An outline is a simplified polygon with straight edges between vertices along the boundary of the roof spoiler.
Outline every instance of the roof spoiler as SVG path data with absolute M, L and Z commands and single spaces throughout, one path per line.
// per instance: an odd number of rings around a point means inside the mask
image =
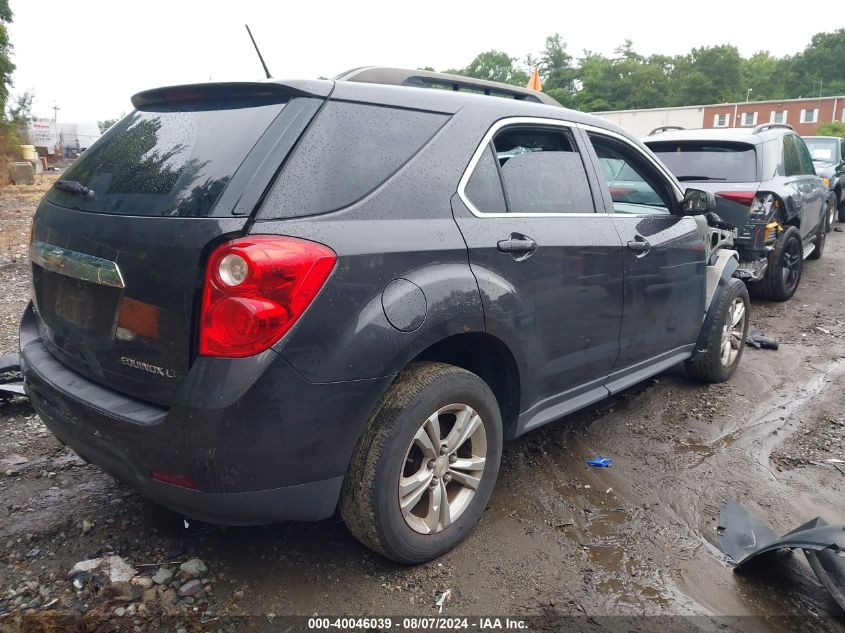
M 791 125 L 783 123 L 766 123 L 755 126 L 752 131 L 753 134 L 758 134 L 762 132 L 767 130 L 779 128 L 783 128 L 788 129 L 794 131 L 794 129 Z
M 346 71 L 335 77 L 336 80 L 413 87 L 443 88 L 456 91 L 479 92 L 489 96 L 495 96 L 562 107 L 560 103 L 545 93 L 503 83 L 431 71 L 371 66 L 357 68 Z
M 132 96 L 131 101 L 135 108 L 167 103 L 191 102 L 209 100 L 254 98 L 271 100 L 282 100 L 294 97 L 326 97 L 331 93 L 332 83 L 327 81 L 297 81 L 283 82 L 269 81 L 267 82 L 216 82 L 171 86 L 152 89 L 140 92 Z
M 684 127 L 671 125 L 665 125 L 667 126 L 662 126 L 655 128 L 649 132 L 648 136 L 654 135 L 660 133 L 667 131 L 680 130 L 684 130 Z

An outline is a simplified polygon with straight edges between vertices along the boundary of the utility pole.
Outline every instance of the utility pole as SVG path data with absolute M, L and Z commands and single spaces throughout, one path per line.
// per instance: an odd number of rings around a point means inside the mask
M 57 121 L 57 113 L 60 109 L 54 102 L 54 105 L 52 109 L 54 110 L 54 118 L 53 120 L 55 124 Z

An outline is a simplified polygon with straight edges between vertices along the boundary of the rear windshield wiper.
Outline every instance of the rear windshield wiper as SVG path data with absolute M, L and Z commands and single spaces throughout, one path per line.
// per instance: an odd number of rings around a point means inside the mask
M 53 184 L 58 189 L 70 193 L 92 197 L 94 196 L 94 191 L 76 181 L 64 180 L 59 179 Z
M 688 175 L 686 176 L 678 176 L 677 180 L 682 182 L 685 181 L 726 181 L 726 178 L 715 177 L 701 176 Z

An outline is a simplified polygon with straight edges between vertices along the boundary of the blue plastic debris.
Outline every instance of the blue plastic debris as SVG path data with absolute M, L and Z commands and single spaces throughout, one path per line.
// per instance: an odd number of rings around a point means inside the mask
M 612 459 L 604 457 L 597 457 L 592 459 L 587 460 L 587 464 L 591 466 L 602 468 L 610 467 L 612 463 Z

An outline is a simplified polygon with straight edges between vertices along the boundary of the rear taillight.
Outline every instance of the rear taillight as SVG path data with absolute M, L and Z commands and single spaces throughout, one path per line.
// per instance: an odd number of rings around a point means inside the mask
M 755 199 L 756 192 L 740 192 L 731 191 L 727 192 L 717 192 L 716 195 L 726 199 L 744 205 L 742 206 L 750 207 Z
M 771 218 L 780 205 L 780 201 L 773 193 L 767 192 L 742 192 L 730 191 L 728 192 L 717 192 L 716 195 L 723 198 L 742 205 L 748 209 L 750 220 L 755 221 L 764 222 Z
M 250 356 L 267 349 L 279 340 L 294 324 L 319 292 L 335 265 L 336 253 L 325 245 L 291 237 L 253 236 L 236 239 L 221 245 L 210 256 L 206 270 L 202 301 L 199 344 L 199 354 L 207 356 L 238 357 Z

